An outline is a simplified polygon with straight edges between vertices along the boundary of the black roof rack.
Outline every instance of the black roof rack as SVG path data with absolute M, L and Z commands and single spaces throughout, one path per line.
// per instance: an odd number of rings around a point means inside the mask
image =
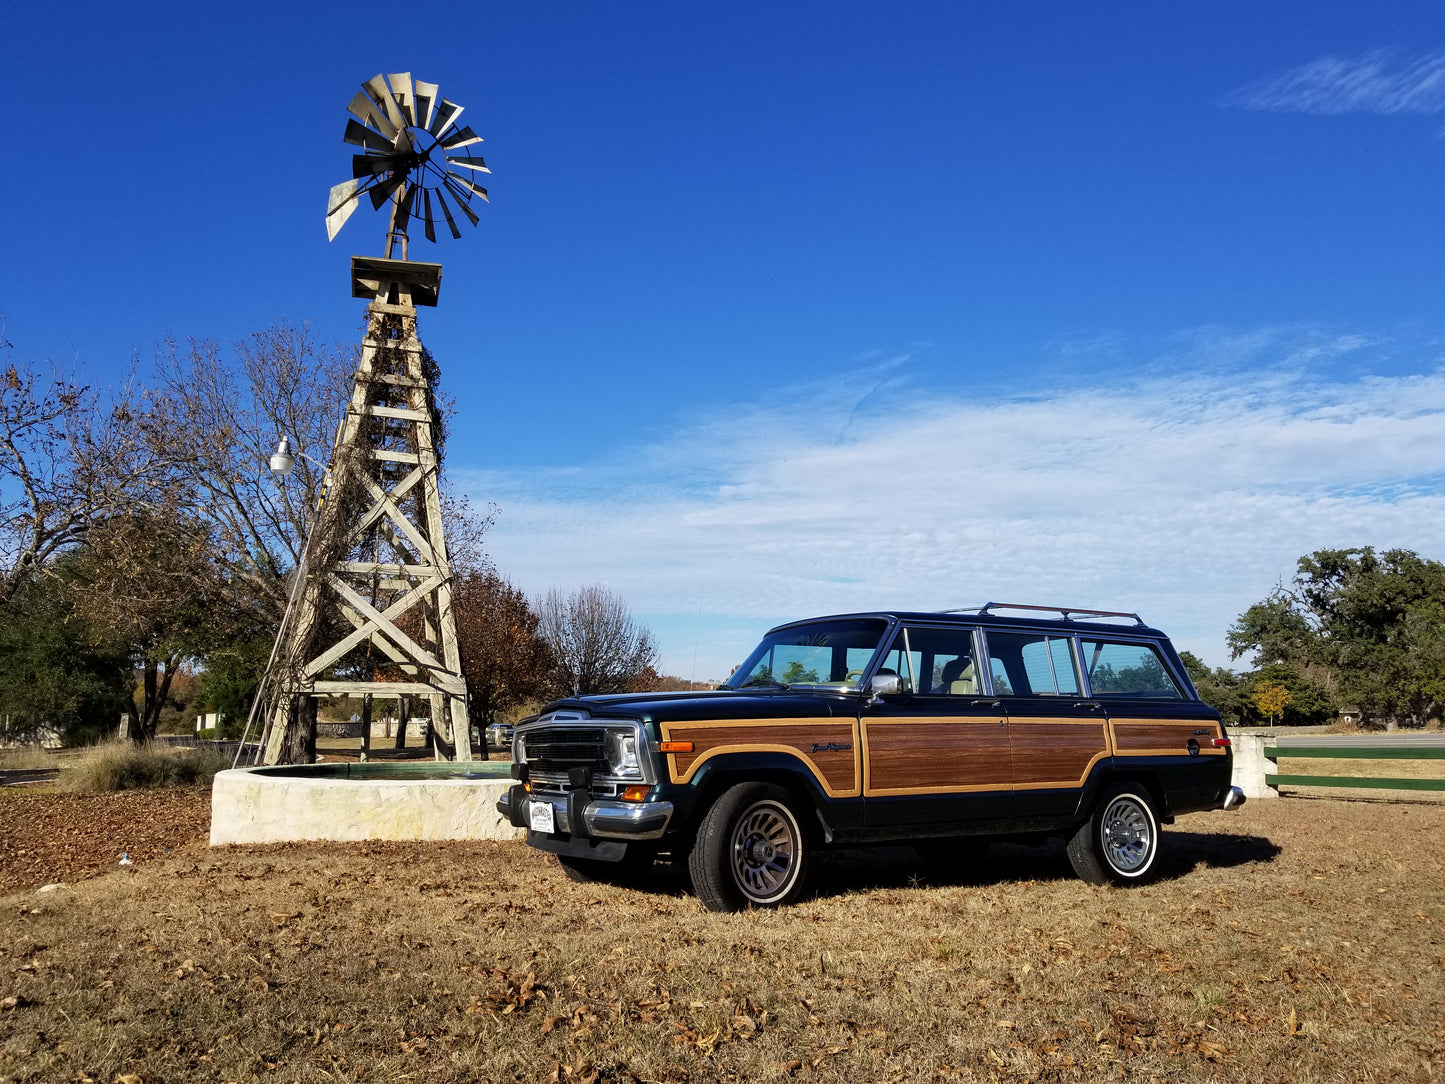
M 1075 615 L 1089 617 L 1112 617 L 1132 619 L 1139 627 L 1147 627 L 1144 622 L 1137 613 L 1069 607 L 1041 606 L 1037 605 L 990 602 L 980 606 L 963 607 L 936 611 L 940 613 L 966 613 L 975 612 L 982 615 L 998 609 L 1041 611 L 1060 614 L 1064 620 L 1071 620 Z

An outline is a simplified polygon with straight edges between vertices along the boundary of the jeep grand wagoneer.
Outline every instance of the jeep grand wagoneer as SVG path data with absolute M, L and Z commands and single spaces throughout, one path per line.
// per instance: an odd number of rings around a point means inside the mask
M 815 848 L 907 842 L 927 853 L 961 854 L 970 840 L 1063 838 L 1076 873 L 1089 882 L 1128 884 L 1146 880 L 1157 860 L 1161 824 L 1192 811 L 1238 808 L 1244 795 L 1230 784 L 1232 750 L 1218 714 L 1200 700 L 1168 638 L 1129 613 L 992 604 L 967 611 L 856 613 L 790 623 L 771 630 L 722 688 L 709 692 L 584 696 L 556 702 L 518 725 L 513 741 L 513 786 L 497 805 L 534 847 L 554 854 L 575 879 L 622 879 L 651 864 L 661 852 L 686 861 L 699 898 L 714 911 L 785 904 L 802 893 Z

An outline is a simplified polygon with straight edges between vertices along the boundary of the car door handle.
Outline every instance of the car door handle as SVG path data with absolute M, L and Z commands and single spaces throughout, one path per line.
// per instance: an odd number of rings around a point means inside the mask
M 1097 702 L 1076 702 L 1072 705 L 1074 709 L 1086 709 L 1090 711 L 1097 711 L 1101 709 L 1102 705 Z
M 997 708 L 1000 707 L 1000 701 L 996 700 L 977 699 L 970 702 L 970 707 L 974 708 L 985 707 Z

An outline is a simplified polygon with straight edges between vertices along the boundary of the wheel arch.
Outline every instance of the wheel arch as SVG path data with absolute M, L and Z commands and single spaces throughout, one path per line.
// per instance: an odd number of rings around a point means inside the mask
M 1165 788 L 1157 773 L 1145 767 L 1131 765 L 1123 767 L 1112 765 L 1094 771 L 1086 784 L 1076 812 L 1079 819 L 1088 819 L 1103 795 L 1115 786 L 1130 786 L 1140 788 L 1149 799 L 1160 824 L 1172 824 L 1174 819 Z
M 715 801 L 732 786 L 746 782 L 769 783 L 781 787 L 798 803 L 800 814 L 812 810 L 812 816 L 801 816 L 800 821 L 805 830 L 815 833 L 825 843 L 832 843 L 833 832 L 824 811 L 827 797 L 815 775 L 801 758 L 778 752 L 727 754 L 710 759 L 692 780 L 695 796 L 689 820 L 690 834 Z

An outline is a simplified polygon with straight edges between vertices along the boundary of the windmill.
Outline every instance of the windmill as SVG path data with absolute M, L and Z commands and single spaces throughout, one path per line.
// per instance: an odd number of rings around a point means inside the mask
M 409 230 L 418 219 L 428 240 L 435 243 L 438 212 L 455 238 L 461 238 L 458 216 L 478 224 L 472 201 L 488 199 L 476 177 L 490 171 L 473 149 L 483 141 L 470 127 L 457 127 L 462 107 L 440 96 L 438 86 L 401 74 L 375 75 L 351 101 L 344 140 L 362 150 L 352 157 L 352 178 L 330 189 L 326 217 L 328 239 L 333 239 L 365 197 L 375 210 L 391 204 L 383 258 L 351 258 L 352 296 L 369 299 L 367 325 L 351 395 L 332 452 L 327 494 L 317 511 L 258 701 L 267 705 L 262 748 L 266 764 L 304 759 L 314 740 L 316 698 L 343 694 L 361 697 L 365 751 L 373 698 L 400 699 L 402 727 L 416 698 L 428 701 L 437 757 L 471 758 L 470 722 L 452 608 L 451 571 L 443 529 L 439 480 L 441 420 L 433 396 L 437 367 L 417 336 L 417 306 L 437 305 L 441 265 L 409 260 Z M 271 465 L 282 476 L 295 461 L 284 437 Z
M 360 197 L 366 194 L 375 210 L 391 198 L 393 206 L 385 256 L 392 257 L 399 242 L 405 260 L 407 229 L 412 216 L 421 217 L 427 240 L 436 242 L 434 210 L 440 210 L 454 239 L 462 236 L 446 197 L 450 193 L 460 212 L 476 227 L 479 220 L 470 203 L 474 197 L 487 201 L 487 190 L 475 182 L 476 175 L 490 172 L 482 158 L 470 150 L 483 141 L 470 127 L 456 127 L 464 107 L 439 96 L 438 85 L 412 79 L 409 72 L 384 77 L 381 73 L 365 83 L 347 108 L 354 118 L 347 121 L 344 140 L 364 151 L 353 156 L 353 178 L 331 188 L 326 218 L 328 240 L 332 240 L 359 205 Z

